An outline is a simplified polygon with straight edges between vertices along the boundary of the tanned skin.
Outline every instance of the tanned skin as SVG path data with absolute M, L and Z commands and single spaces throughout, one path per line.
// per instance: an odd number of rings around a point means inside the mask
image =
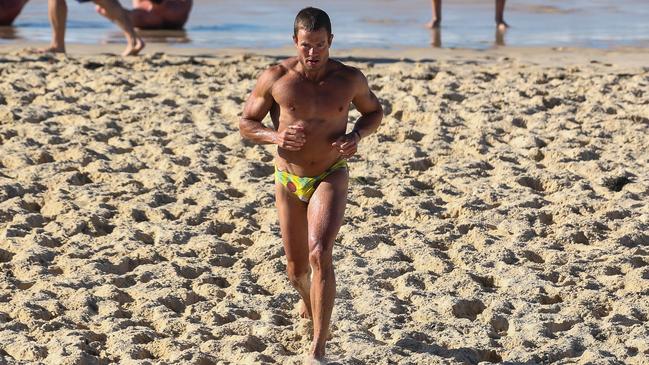
M 20 13 L 22 9 L 28 0 L 0 0 L 0 26 L 8 26 L 12 24 L 14 20 Z
M 133 0 L 133 9 L 127 11 L 131 21 L 136 28 L 145 29 L 182 29 L 188 18 L 193 4 L 193 0 L 166 0 L 159 2 L 148 0 Z M 106 16 L 105 10 L 101 7 L 97 6 L 97 12 Z
M 265 70 L 259 78 L 245 105 L 239 127 L 242 137 L 260 144 L 277 144 L 275 163 L 280 170 L 302 177 L 319 175 L 339 160 L 356 154 L 359 142 L 378 128 L 383 116 L 382 106 L 369 88 L 366 78 L 359 70 L 329 59 L 329 50 L 334 37 L 323 28 L 311 32 L 300 28 L 294 38 L 297 55 Z M 313 339 L 307 363 L 318 363 L 324 359 L 336 289 L 332 258 L 334 241 L 342 223 L 347 200 L 348 170 L 340 169 L 327 176 L 317 187 L 309 203 L 304 203 L 278 182 L 275 187 L 276 200 L 283 243 L 287 259 L 288 278 L 301 297 L 301 317 L 313 319 Z M 362 114 L 351 133 L 346 132 L 350 103 Z M 273 128 L 266 127 L 261 122 L 270 111 Z

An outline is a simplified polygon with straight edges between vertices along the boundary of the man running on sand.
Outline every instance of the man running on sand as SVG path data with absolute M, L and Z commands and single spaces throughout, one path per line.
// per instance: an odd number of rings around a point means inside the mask
M 117 0 L 77 0 L 79 3 L 92 1 L 98 6 L 105 9 L 105 16 L 118 25 L 119 28 L 123 31 L 127 41 L 127 46 L 122 54 L 123 56 L 136 55 L 144 48 L 144 42 L 136 33 L 129 17 L 127 13 Z M 43 51 L 47 52 L 65 53 L 65 35 L 67 15 L 67 7 L 66 0 L 48 0 L 48 13 L 52 30 L 52 40 L 50 46 Z
M 336 291 L 332 257 L 334 241 L 342 223 L 347 199 L 348 179 L 347 158 L 355 154 L 359 142 L 378 128 L 383 116 L 382 106 L 369 88 L 367 80 L 361 71 L 328 58 L 333 37 L 330 20 L 324 11 L 310 7 L 300 11 L 295 18 L 293 39 L 298 55 L 268 68 L 262 73 L 245 105 L 239 126 L 242 137 L 260 144 L 276 144 L 275 173 L 276 204 L 286 257 L 288 278 L 302 298 L 301 317 L 313 319 L 313 338 L 307 362 L 316 364 L 324 361 L 325 349 Z M 350 102 L 361 114 L 352 131 L 346 134 Z M 266 128 L 261 122 L 269 111 L 275 128 Z

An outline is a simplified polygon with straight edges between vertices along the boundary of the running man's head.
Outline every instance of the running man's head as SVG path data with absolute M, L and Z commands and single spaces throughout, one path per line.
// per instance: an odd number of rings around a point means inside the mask
M 297 15 L 294 24 L 294 34 L 293 39 L 298 51 L 298 59 L 303 66 L 308 70 L 315 70 L 325 66 L 329 57 L 329 51 L 333 38 L 330 19 L 328 15 L 323 10 L 311 7 L 303 8 Z

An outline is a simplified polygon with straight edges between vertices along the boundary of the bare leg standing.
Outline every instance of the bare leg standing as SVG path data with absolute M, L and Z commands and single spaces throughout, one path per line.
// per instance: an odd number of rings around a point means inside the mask
M 436 28 L 440 27 L 441 23 L 442 16 L 441 11 L 442 4 L 442 0 L 432 0 L 432 14 L 431 21 L 425 25 L 429 28 Z
M 507 28 L 508 24 L 504 21 L 504 16 L 505 0 L 496 0 L 495 11 L 495 19 L 497 26 L 499 30 L 503 30 Z
M 335 277 L 333 268 L 332 255 L 334 242 L 343 221 L 343 217 L 346 205 L 348 182 L 348 170 L 337 170 L 322 181 L 313 195 L 308 206 L 308 216 L 309 258 L 313 271 L 310 296 L 313 316 L 314 333 L 310 354 L 314 359 L 322 359 L 325 354 L 325 344 L 328 336 L 336 289 Z
M 309 276 L 310 272 L 307 227 L 307 205 L 290 192 L 280 184 L 276 182 L 276 205 L 278 210 L 280 227 L 287 261 L 287 273 L 289 280 L 293 286 L 298 292 L 302 300 L 301 302 L 300 315 L 303 318 L 311 318 L 310 283 Z
M 67 5 L 65 0 L 48 0 L 48 15 L 52 30 L 52 38 L 50 47 L 44 50 L 47 52 L 58 52 L 65 53 L 65 35 L 67 15 Z

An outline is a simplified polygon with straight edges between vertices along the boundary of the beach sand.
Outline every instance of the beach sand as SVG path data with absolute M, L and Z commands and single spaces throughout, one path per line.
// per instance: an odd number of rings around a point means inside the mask
M 387 113 L 378 132 L 362 141 L 358 155 L 352 158 L 348 208 L 334 251 L 337 291 L 328 356 L 339 364 L 455 364 L 504 361 L 509 363 L 648 364 L 649 354 L 649 68 L 641 67 L 647 51 L 536 50 L 351 51 L 333 55 L 363 70 Z M 206 58 L 205 51 L 182 51 L 196 56 L 155 53 L 152 46 L 143 57 L 125 58 L 99 54 L 100 47 L 72 48 L 72 56 L 42 56 L 4 47 L 0 57 L 0 363 L 90 364 L 94 363 L 241 364 L 299 364 L 310 342 L 309 324 L 297 316 L 298 294 L 289 286 L 273 199 L 273 148 L 241 141 L 237 124 L 243 103 L 258 74 L 284 50 L 259 56 L 224 50 Z

